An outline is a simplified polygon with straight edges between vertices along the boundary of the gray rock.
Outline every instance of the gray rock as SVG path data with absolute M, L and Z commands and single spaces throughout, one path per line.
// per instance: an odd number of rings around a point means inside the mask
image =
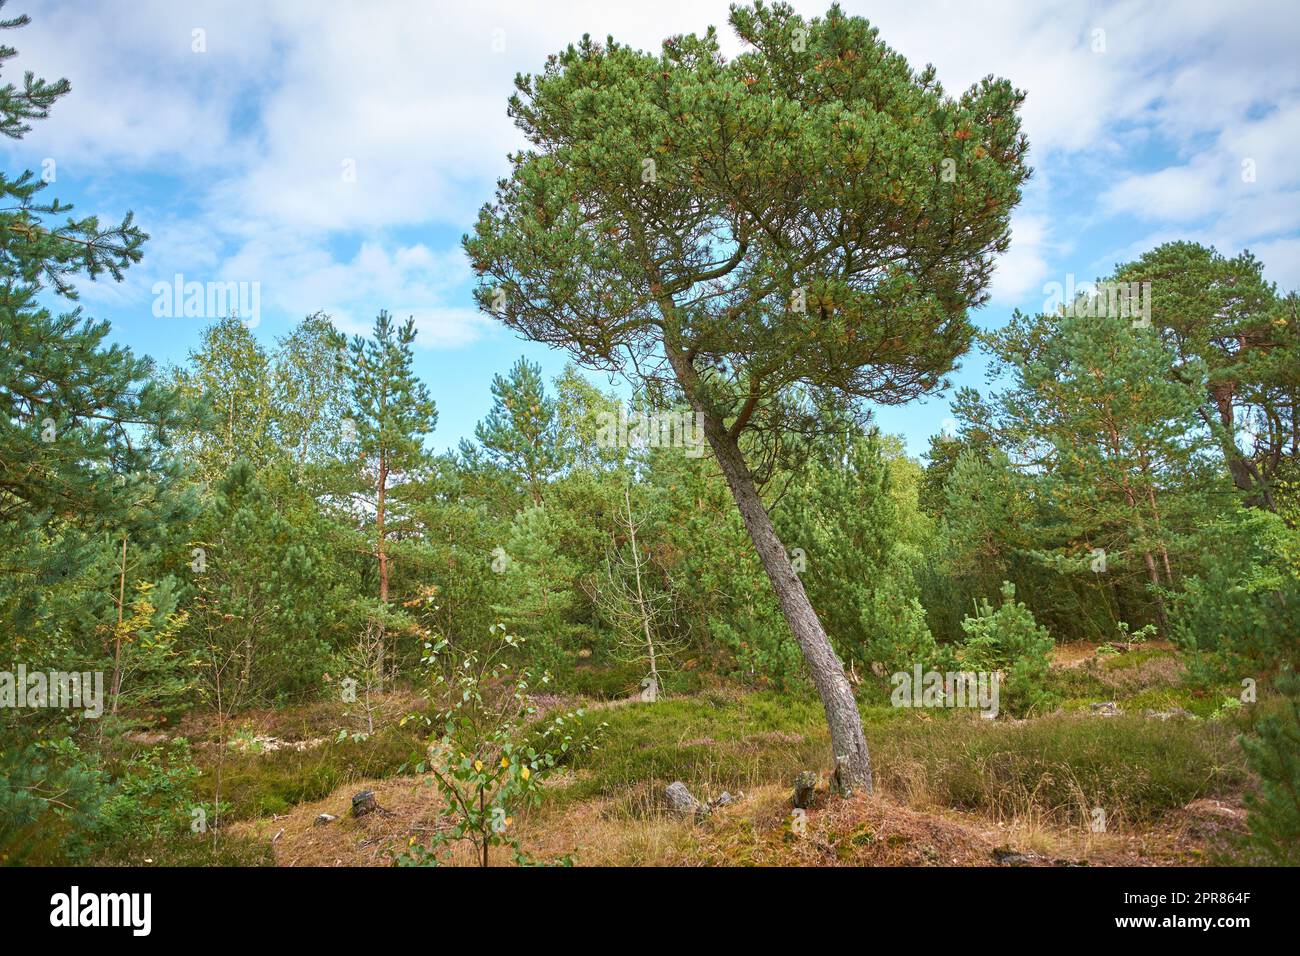
M 1036 855 L 1017 852 L 1006 846 L 1002 846 L 994 849 L 992 853 L 995 863 L 1004 866 L 1022 866 L 1031 865 L 1037 861 Z
M 743 793 L 739 792 L 733 796 L 729 791 L 724 791 L 718 796 L 708 800 L 706 805 L 703 809 L 707 811 L 711 811 L 716 808 L 733 804 L 743 797 Z
M 1153 709 L 1146 709 L 1143 713 L 1144 717 L 1166 721 L 1174 718 L 1191 719 L 1195 719 L 1195 714 L 1182 708 L 1175 707 L 1168 711 L 1156 711 Z
M 360 792 L 353 796 L 351 803 L 353 816 L 359 817 L 379 809 L 374 792 L 369 790 L 365 790 Z
M 818 781 L 817 774 L 812 771 L 802 771 L 796 777 L 794 783 L 793 807 L 807 810 L 811 805 Z
M 701 810 L 701 804 L 689 791 L 685 784 L 676 780 L 665 789 L 665 795 L 670 810 L 674 813 L 684 815 L 693 815 Z
M 320 813 L 315 819 L 313 825 L 316 826 L 324 826 L 337 820 L 338 816 L 328 813 Z
M 145 746 L 154 746 L 168 742 L 170 738 L 166 733 L 161 732 L 131 731 L 123 734 L 123 739 L 133 743 Z

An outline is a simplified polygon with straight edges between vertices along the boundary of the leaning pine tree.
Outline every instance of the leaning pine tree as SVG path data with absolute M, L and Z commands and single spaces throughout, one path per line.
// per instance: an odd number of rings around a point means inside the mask
M 1017 112 L 1024 96 L 1005 81 L 986 78 L 956 99 L 946 95 L 930 67 L 916 74 L 867 22 L 832 7 L 825 17 L 805 22 L 786 5 L 733 7 L 729 22 L 749 48 L 729 63 L 720 56 L 716 32 L 670 38 L 658 56 L 588 38 L 549 59 L 541 76 L 518 77 L 509 110 L 532 147 L 511 157 L 512 169 L 464 245 L 480 276 L 479 303 L 525 337 L 565 348 L 584 366 L 633 373 L 652 395 L 680 394 L 703 419 L 705 433 L 825 705 L 840 790 L 872 785 L 867 747 L 852 689 L 766 512 L 751 463 L 785 436 L 834 427 L 807 409 L 905 402 L 938 389 L 973 337 L 966 311 L 984 301 L 994 259 L 1009 243 L 1008 216 L 1029 173 Z

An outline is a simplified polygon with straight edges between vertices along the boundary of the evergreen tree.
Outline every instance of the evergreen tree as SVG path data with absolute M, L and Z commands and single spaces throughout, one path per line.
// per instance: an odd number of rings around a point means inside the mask
M 274 701 L 279 696 L 302 696 L 318 689 L 333 645 L 351 623 L 356 584 L 329 560 L 320 521 L 303 514 L 289 515 L 271 498 L 247 462 L 237 461 L 214 490 L 215 501 L 198 528 L 201 550 L 189 568 L 196 591 L 188 625 L 189 645 L 204 664 L 202 671 L 211 698 L 219 680 L 224 708 Z
M 561 669 L 580 629 L 583 599 L 578 587 L 580 567 L 575 555 L 566 548 L 566 542 L 576 530 L 577 513 L 566 509 L 529 506 L 517 514 L 500 549 L 495 548 L 488 558 L 493 571 L 504 576 L 505 600 L 498 610 L 510 626 L 535 643 L 534 650 L 549 670 Z
M 462 467 L 461 459 L 451 453 L 435 457 L 420 483 L 410 489 L 406 503 L 415 532 L 424 543 L 415 572 L 426 599 L 422 616 L 430 631 L 468 643 L 500 620 L 493 608 L 505 603 L 505 563 L 496 559 L 505 551 L 512 513 L 498 512 L 494 495 L 476 480 L 481 476 Z
M 1017 113 L 1023 97 L 1009 83 L 988 78 L 958 97 L 946 95 L 930 67 L 917 74 L 865 21 L 835 8 L 807 22 L 785 5 L 733 6 L 729 22 L 748 49 L 732 60 L 721 57 L 716 32 L 670 38 L 657 55 L 586 39 L 550 58 L 541 76 L 520 77 L 509 110 L 532 147 L 511 157 L 513 168 L 464 245 L 482 280 L 479 303 L 529 339 L 561 346 L 588 367 L 632 371 L 655 402 L 679 393 L 696 413 L 824 703 L 841 787 L 870 787 L 870 761 L 852 689 L 763 506 L 746 451 L 766 436 L 831 424 L 800 415 L 799 393 L 825 394 L 825 404 L 866 400 L 899 404 L 938 388 L 972 338 L 966 310 L 983 302 L 995 255 L 1008 247 L 1008 218 L 1028 171 Z
M 1237 673 L 1268 674 L 1285 665 L 1300 666 L 1300 573 L 1300 530 L 1288 527 L 1280 516 L 1258 508 L 1241 506 L 1207 524 L 1203 537 L 1215 545 L 1202 556 L 1197 573 L 1186 580 L 1172 602 L 1172 639 L 1189 655 L 1189 670 L 1202 681 L 1233 680 Z
M 890 672 L 933 663 L 935 650 L 916 591 L 914 573 L 917 513 L 914 500 L 896 498 L 895 477 L 885 457 L 882 438 L 873 430 L 865 434 L 853 431 L 836 437 L 791 486 L 781 501 L 787 512 L 776 517 L 784 539 L 799 549 L 794 561 L 815 608 L 845 659 L 864 668 L 878 663 Z
M 534 505 L 543 504 L 543 486 L 562 466 L 555 400 L 546 395 L 539 366 L 521 357 L 506 376 L 495 375 L 492 382 L 493 406 L 485 420 L 476 427 L 475 433 L 478 440 L 497 463 L 520 476 Z
M 1183 365 L 1177 378 L 1169 375 L 1175 359 L 1152 330 L 1133 326 L 1130 317 L 1079 314 L 1067 312 L 1028 317 L 1018 313 L 1007 327 L 987 337 L 999 366 L 1009 372 L 1013 383 L 993 403 L 997 442 L 1009 453 L 1014 464 L 1031 477 L 1039 534 L 1032 548 L 1062 568 L 1086 574 L 1099 553 L 1104 555 L 1106 575 L 1144 575 L 1150 586 L 1155 615 L 1163 632 L 1168 627 L 1161 592 L 1178 581 L 1179 554 L 1196 551 L 1189 538 L 1204 520 L 1208 509 L 1208 436 L 1196 417 L 1204 390 L 1204 371 L 1193 362 Z
M 37 294 L 46 287 L 68 301 L 78 297 L 72 280 L 79 274 L 94 279 L 106 274 L 120 281 L 127 266 L 139 261 L 146 236 L 128 215 L 115 227 L 101 228 L 96 216 L 54 224 L 49 221 L 72 211 L 69 205 L 41 199 L 47 184 L 28 170 L 15 178 L 0 172 L 0 401 L 0 551 L 0 601 L 7 637 L 28 632 L 64 582 L 71 582 L 100 555 L 105 531 L 120 533 L 148 511 L 164 508 L 176 468 L 166 449 L 183 415 L 175 394 L 154 380 L 152 363 L 119 346 L 104 346 L 109 325 L 83 317 L 79 308 L 56 316 L 37 302 Z M 21 89 L 10 83 L 0 89 L 0 132 L 17 140 L 71 88 L 65 79 L 50 83 L 27 73 Z M 21 27 L 30 21 L 24 16 L 0 22 L 0 29 Z M 13 47 L 1 46 L 0 65 L 15 55 Z M 58 632 L 57 623 L 47 620 L 42 627 Z
M 168 448 L 183 411 L 176 395 L 154 379 L 152 363 L 119 346 L 105 346 L 108 324 L 84 317 L 78 308 L 55 315 L 37 300 L 43 290 L 63 300 L 76 300 L 76 277 L 121 279 L 126 268 L 139 261 L 146 238 L 128 213 L 117 226 L 102 227 L 95 216 L 73 219 L 69 205 L 43 197 L 48 184 L 27 170 L 16 176 L 0 171 L 0 554 L 0 659 L 68 670 L 102 662 L 98 615 L 107 605 L 101 572 L 109 566 L 115 540 L 179 517 L 182 503 L 173 493 L 178 470 Z M 13 832 L 52 841 L 62 855 L 80 844 L 78 830 L 91 827 L 103 776 L 89 767 L 68 734 L 70 724 L 7 708 L 0 715 L 0 841 L 0 855 L 5 855 Z M 18 140 L 71 89 L 66 79 L 50 83 L 27 72 L 22 83 L 0 86 L 0 133 Z M 27 16 L 0 21 L 0 31 L 28 24 Z M 14 48 L 0 44 L 0 68 L 16 55 Z
M 1261 852 L 1270 865 L 1300 866 L 1300 675 L 1288 670 L 1279 675 L 1276 685 L 1280 698 L 1278 711 L 1263 716 L 1258 722 L 1255 735 L 1239 737 L 1239 743 L 1246 754 L 1248 766 L 1260 777 L 1260 791 L 1247 795 L 1249 834 L 1249 843 Z
M 675 579 L 691 583 L 679 596 L 677 619 L 680 627 L 699 650 L 709 653 L 713 668 L 755 683 L 788 687 L 805 680 L 799 647 L 783 619 L 775 597 L 765 585 L 765 572 L 752 546 L 723 475 L 712 458 L 691 458 L 677 449 L 650 449 L 644 473 L 646 503 L 653 506 L 653 525 L 659 530 L 658 552 L 665 571 Z
M 927 462 L 918 493 L 918 502 L 922 511 L 936 519 L 941 517 L 947 504 L 945 486 L 959 459 L 968 451 L 984 460 L 988 459 L 992 445 L 991 426 L 986 417 L 986 411 L 975 390 L 963 387 L 958 389 L 953 404 L 954 411 L 959 417 L 955 434 L 943 432 L 930 437 L 928 450 L 925 456 Z
M 1042 687 L 1049 668 L 1053 641 L 1051 635 L 1036 623 L 1030 610 L 1015 598 L 1015 586 L 1009 582 L 1002 582 L 1000 605 L 995 608 L 987 601 L 980 601 L 975 615 L 964 620 L 962 626 L 968 636 L 961 652 L 961 666 L 967 670 L 989 672 L 1001 671 L 1005 675 L 1006 709 L 1016 713 L 1049 706 L 1055 701 Z
M 1295 462 L 1300 433 L 1294 402 L 1300 364 L 1300 330 L 1286 320 L 1286 308 L 1272 284 L 1263 279 L 1263 265 L 1247 251 L 1229 260 L 1214 249 L 1190 242 L 1170 242 L 1117 269 L 1114 280 L 1126 283 L 1150 282 L 1151 322 L 1175 357 L 1170 374 L 1203 389 L 1202 419 L 1213 431 L 1234 484 L 1250 503 L 1275 510 L 1275 485 L 1286 464 Z
M 369 489 L 373 489 L 374 544 L 378 570 L 378 600 L 382 604 L 389 602 L 390 571 L 389 537 L 390 481 L 403 479 L 428 461 L 422 439 L 436 428 L 437 410 L 425 387 L 414 374 L 412 345 L 416 335 L 413 317 L 397 326 L 386 311 L 379 312 L 370 339 L 358 335 L 352 340 L 350 373 L 357 448 Z M 379 669 L 382 674 L 384 649 L 381 641 L 379 652 Z

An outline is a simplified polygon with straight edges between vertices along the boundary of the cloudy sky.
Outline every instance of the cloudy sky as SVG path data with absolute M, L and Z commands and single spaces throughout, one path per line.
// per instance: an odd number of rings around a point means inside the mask
M 365 332 L 378 308 L 418 320 L 418 368 L 442 410 L 434 447 L 452 447 L 490 407 L 489 378 L 524 353 L 558 374 L 564 356 L 519 340 L 478 313 L 470 298 L 471 274 L 458 245 L 520 140 L 504 111 L 515 73 L 539 70 L 546 56 L 588 33 L 655 50 L 665 36 L 720 25 L 727 53 L 739 49 L 725 25 L 727 5 L 714 0 L 483 2 L 428 0 L 345 2 L 138 0 L 11 0 L 4 14 L 29 13 L 33 24 L 4 38 L 20 51 L 2 79 L 13 82 L 22 70 L 71 80 L 73 92 L 24 141 L 6 145 L 5 170 L 53 170 L 52 194 L 114 222 L 129 208 L 152 238 L 125 282 L 81 286 L 87 312 L 111 320 L 115 338 L 164 362 L 180 362 L 195 344 L 205 320 L 154 317 L 152 286 L 180 274 L 187 280 L 260 282 L 261 319 L 254 333 L 269 344 L 308 313 L 324 309 L 345 332 Z M 999 264 L 992 302 L 975 317 L 984 328 L 1003 324 L 1013 309 L 1041 309 L 1049 283 L 1092 280 L 1160 242 L 1181 237 L 1215 245 L 1229 255 L 1249 247 L 1284 289 L 1300 286 L 1300 12 L 1293 0 L 1130 2 L 1012 0 L 844 0 L 846 11 L 868 17 L 916 68 L 933 62 L 946 88 L 954 93 L 992 72 L 1028 92 L 1024 116 L 1035 174 L 1013 219 L 1013 246 Z M 918 455 L 948 414 L 946 398 L 878 413 L 886 430 L 902 433 Z M 982 385 L 982 361 L 972 355 L 954 381 Z M 806 17 L 825 11 L 824 2 L 794 2 Z

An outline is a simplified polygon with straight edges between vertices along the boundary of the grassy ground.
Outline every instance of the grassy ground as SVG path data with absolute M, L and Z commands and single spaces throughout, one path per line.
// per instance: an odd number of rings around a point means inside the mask
M 578 864 L 648 864 L 927 865 L 1172 863 L 1232 860 L 1232 837 L 1243 828 L 1241 797 L 1251 784 L 1235 739 L 1248 715 L 1223 704 L 1231 689 L 1196 693 L 1181 685 L 1179 661 L 1171 648 L 1155 647 L 1099 657 L 1092 648 L 1063 648 L 1050 678 L 1062 706 L 1051 714 L 1023 719 L 984 720 L 966 711 L 894 709 L 881 687 L 862 691 L 861 709 L 875 769 L 876 793 L 845 801 L 822 796 L 798 824 L 790 811 L 791 780 L 801 769 L 826 770 L 830 745 L 820 704 L 813 695 L 714 688 L 649 704 L 629 701 L 589 701 L 588 725 L 607 724 L 600 749 L 573 759 L 549 785 L 543 805 L 513 821 L 525 846 L 542 860 L 575 853 Z M 413 729 L 398 729 L 395 717 L 413 706 L 411 698 L 388 701 L 377 733 L 363 742 L 335 740 L 341 715 L 331 706 L 246 716 L 235 737 L 245 749 L 213 747 L 211 729 L 196 728 L 202 792 L 210 799 L 220 765 L 222 797 L 229 802 L 227 841 L 250 863 L 267 851 L 279 865 L 384 865 L 409 842 L 444 826 L 432 786 L 410 773 L 425 744 Z M 663 788 L 678 779 L 701 801 L 729 792 L 737 800 L 701 821 L 675 819 L 664 805 Z M 345 815 L 353 792 L 373 788 L 386 812 L 355 820 Z M 1091 716 L 1088 704 L 1113 700 L 1125 713 L 1115 717 Z M 1198 716 L 1162 720 L 1143 713 L 1178 707 Z M 325 827 L 312 824 L 322 811 L 341 817 Z M 273 750 L 246 742 L 267 737 Z M 1105 832 L 1094 832 L 1101 810 Z

